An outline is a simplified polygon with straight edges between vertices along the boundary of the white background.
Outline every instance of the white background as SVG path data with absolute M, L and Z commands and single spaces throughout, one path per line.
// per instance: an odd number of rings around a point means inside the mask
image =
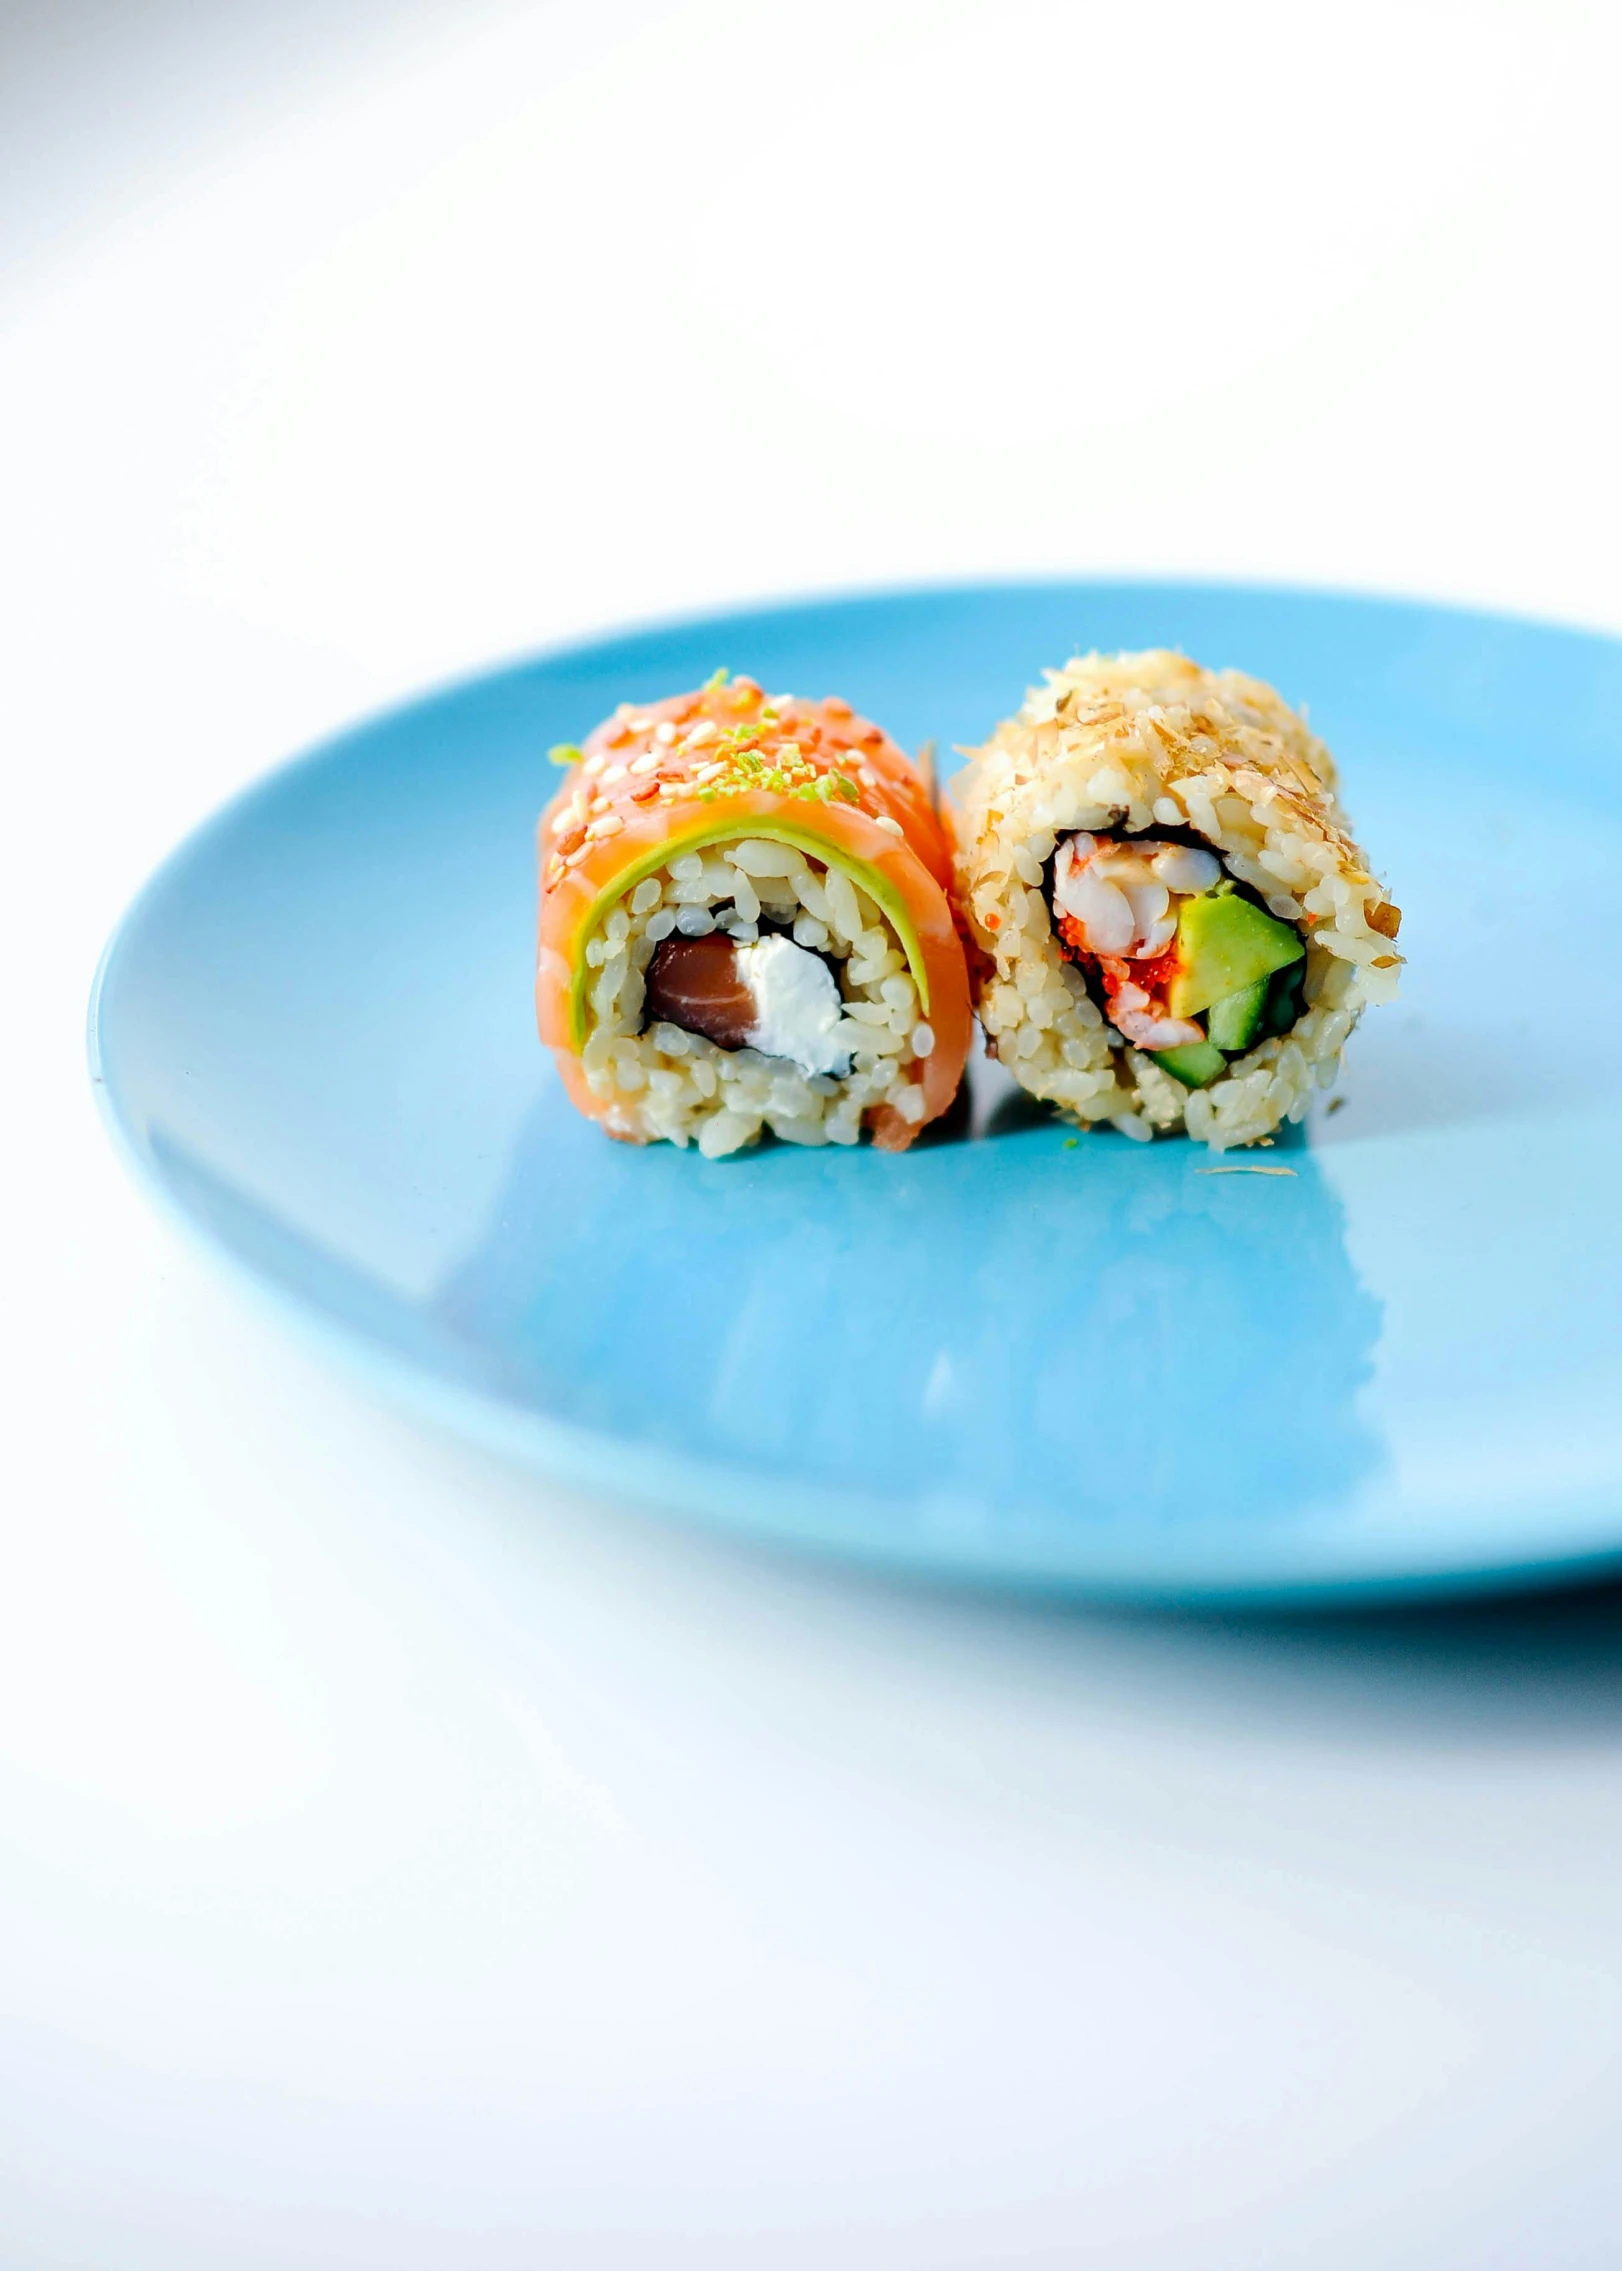
M 126 1189 L 90 1111 L 79 1028 L 98 947 L 146 869 L 206 810 L 293 745 L 430 679 L 582 627 L 764 592 L 991 570 L 1186 570 L 1417 590 L 1622 626 L 1616 13 L 1603 5 L 1199 6 L 568 0 L 552 5 L 0 0 L 0 747 L 5 751 L 9 1384 L 0 1640 L 0 2253 L 4 2271 L 722 2266 L 1478 2267 L 1614 2265 L 1622 2256 L 1617 2066 L 1622 2045 L 1622 1609 L 1615 1598 L 1341 1626 L 1115 1620 L 903 1593 L 727 1551 L 570 1501 L 369 1406 L 196 1272 Z

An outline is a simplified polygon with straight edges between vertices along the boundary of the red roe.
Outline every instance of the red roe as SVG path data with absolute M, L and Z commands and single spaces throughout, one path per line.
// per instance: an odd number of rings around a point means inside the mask
M 1134 961 L 1097 955 L 1086 945 L 1085 934 L 1076 918 L 1066 915 L 1060 917 L 1057 926 L 1064 958 L 1099 979 L 1107 1001 L 1112 1004 L 1119 989 L 1128 982 L 1141 988 L 1149 997 L 1152 1011 L 1165 1016 L 1168 990 L 1180 964 L 1175 940 L 1154 960 Z

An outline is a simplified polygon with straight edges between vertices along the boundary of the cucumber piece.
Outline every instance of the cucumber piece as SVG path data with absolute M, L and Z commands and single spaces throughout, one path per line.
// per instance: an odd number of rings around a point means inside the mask
M 1288 1033 L 1302 1013 L 1305 964 L 1303 960 L 1274 974 L 1270 981 L 1263 1023 L 1263 1037 L 1271 1037 Z
M 1268 1002 L 1271 980 L 1264 976 L 1242 990 L 1222 998 L 1210 1007 L 1207 1022 L 1210 1041 L 1220 1050 L 1231 1053 L 1243 1052 L 1257 1035 Z
M 1208 1041 L 1153 1052 L 1155 1061 L 1184 1086 L 1191 1089 L 1201 1088 L 1217 1077 L 1227 1065 L 1220 1049 Z

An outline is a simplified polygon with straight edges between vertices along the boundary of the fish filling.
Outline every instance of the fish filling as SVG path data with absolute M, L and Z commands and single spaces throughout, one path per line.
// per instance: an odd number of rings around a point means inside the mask
M 791 1060 L 806 1075 L 845 1078 L 851 1069 L 852 1038 L 838 986 L 824 958 L 777 932 L 741 944 L 720 931 L 697 937 L 670 936 L 658 946 L 647 971 L 647 1003 L 650 1016 L 704 1037 L 727 1051 L 750 1047 L 763 1055 Z
M 1061 841 L 1052 868 L 1051 910 L 1062 954 L 1085 974 L 1111 1024 L 1130 1045 L 1154 1055 L 1184 1086 L 1203 1086 L 1258 1040 L 1287 1030 L 1300 1013 L 1305 947 L 1293 926 L 1277 919 L 1235 883 L 1213 851 L 1168 840 L 1076 833 Z

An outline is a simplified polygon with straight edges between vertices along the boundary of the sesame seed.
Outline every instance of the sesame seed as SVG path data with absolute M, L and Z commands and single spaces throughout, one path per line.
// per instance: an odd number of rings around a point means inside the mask
M 601 752 L 596 752 L 585 759 L 583 767 L 584 774 L 589 777 L 594 777 L 602 771 L 605 763 L 605 758 Z
M 693 778 L 696 783 L 703 784 L 721 775 L 726 769 L 723 761 L 715 761 L 696 769 Z
M 875 825 L 899 838 L 905 834 L 901 824 L 893 818 L 886 815 L 876 816 Z
M 602 782 L 606 785 L 624 778 L 627 770 L 626 765 L 617 763 L 606 768 L 601 776 Z
M 622 831 L 624 824 L 622 817 L 616 813 L 608 812 L 591 821 L 585 832 L 588 838 L 600 840 Z
M 655 730 L 654 738 L 659 744 L 668 745 L 676 739 L 677 728 L 671 721 L 667 720 L 661 722 Z

